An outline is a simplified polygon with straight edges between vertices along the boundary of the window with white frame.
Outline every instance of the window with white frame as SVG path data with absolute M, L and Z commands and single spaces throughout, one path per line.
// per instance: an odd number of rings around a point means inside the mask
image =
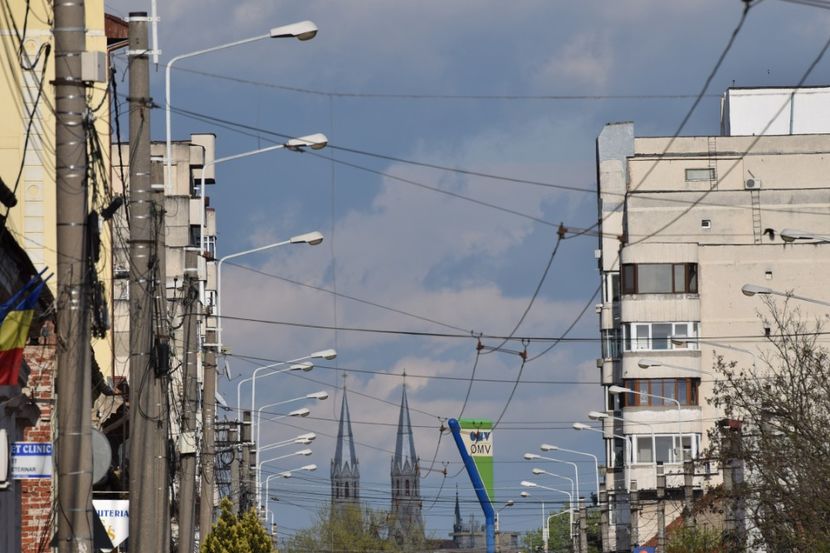
M 620 276 L 619 272 L 606 272 L 604 276 L 603 295 L 603 300 L 605 303 L 616 302 L 620 300 Z
M 623 345 L 624 351 L 647 351 L 681 349 L 697 349 L 696 343 L 693 339 L 698 337 L 699 322 L 639 322 L 637 323 L 626 323 L 622 324 L 623 332 Z
M 681 463 L 683 458 L 697 458 L 700 447 L 701 434 L 682 434 L 682 440 L 684 457 L 680 456 L 679 446 L 681 442 L 681 436 L 677 434 L 643 434 L 639 435 L 631 435 L 633 446 L 633 463 L 643 464 L 656 462 L 671 463 Z
M 612 329 L 604 329 L 601 331 L 602 335 L 602 355 L 604 359 L 619 359 L 621 351 L 621 336 L 617 327 Z

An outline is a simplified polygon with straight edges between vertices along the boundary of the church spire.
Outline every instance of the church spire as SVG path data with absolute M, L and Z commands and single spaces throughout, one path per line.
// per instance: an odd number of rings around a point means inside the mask
M 344 380 L 342 401 L 335 455 L 331 463 L 331 503 L 336 506 L 346 504 L 358 504 L 360 500 L 359 489 L 359 471 L 349 411 L 346 386 Z
M 416 463 L 417 457 L 415 449 L 408 405 L 408 401 L 406 393 L 405 372 L 403 374 L 404 379 L 401 403 L 399 414 L 394 462 L 398 467 L 402 467 L 408 462 L 413 467 Z

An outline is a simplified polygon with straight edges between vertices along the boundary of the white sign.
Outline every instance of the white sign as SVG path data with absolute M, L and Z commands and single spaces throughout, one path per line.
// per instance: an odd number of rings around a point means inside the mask
M 129 500 L 93 500 L 93 505 L 114 547 L 116 547 L 128 538 L 129 532 Z
M 11 449 L 12 459 L 12 479 L 28 479 L 51 478 L 52 474 L 52 444 L 47 442 L 14 442 Z
M 467 451 L 472 457 L 493 457 L 493 432 L 489 429 L 466 429 L 462 428 L 461 433 L 462 440 Z

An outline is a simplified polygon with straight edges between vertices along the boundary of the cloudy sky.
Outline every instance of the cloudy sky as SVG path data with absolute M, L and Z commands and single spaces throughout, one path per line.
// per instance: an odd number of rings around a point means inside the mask
M 591 299 L 598 285 L 593 236 L 562 241 L 539 293 L 516 335 L 537 338 L 529 343 L 511 342 L 508 351 L 476 356 L 476 335 L 509 335 L 529 305 L 556 243 L 556 226 L 588 227 L 596 221 L 595 139 L 605 122 L 634 120 L 637 135 L 666 135 L 675 132 L 739 21 L 744 4 L 738 0 L 437 1 L 335 0 L 181 0 L 160 3 L 162 64 L 172 56 L 260 34 L 277 25 L 311 18 L 321 30 L 313 41 L 268 40 L 187 60 L 173 72 L 173 106 L 225 122 L 175 115 L 173 138 L 186 139 L 191 132 L 215 132 L 219 157 L 259 148 L 288 137 L 324 131 L 335 148 L 303 154 L 281 151 L 219 166 L 210 199 L 218 214 L 220 256 L 319 229 L 327 238 L 320 247 L 286 247 L 238 259 L 249 269 L 227 266 L 223 281 L 225 315 L 261 322 L 225 321 L 225 341 L 236 356 L 229 359 L 233 381 L 220 384 L 224 395 L 235 403 L 236 382 L 265 361 L 297 358 L 333 346 L 340 354 L 300 378 L 286 375 L 263 380 L 257 395 L 270 403 L 326 388 L 333 395 L 292 427 L 273 423 L 262 429 L 266 444 L 311 429 L 319 434 L 311 460 L 321 468 L 308 480 L 294 479 L 272 486 L 281 502 L 272 504 L 284 536 L 308 525 L 318 507 L 328 500 L 328 474 L 341 395 L 334 392 L 347 375 L 365 501 L 377 508 L 389 508 L 389 468 L 404 369 L 423 476 L 424 512 L 429 533 L 441 537 L 450 532 L 453 495 L 459 486 L 465 516 L 479 511 L 449 435 L 438 441 L 440 420 L 459 416 L 474 365 L 477 373 L 464 416 L 498 418 L 521 368 L 520 349 L 536 357 L 590 305 L 570 336 L 594 339 L 599 333 Z M 601 407 L 596 341 L 562 343 L 526 366 L 495 438 L 497 501 L 516 498 L 531 466 L 520 457 L 545 442 L 602 455 L 601 437 L 570 430 L 570 423 Z M 764 0 L 755 6 L 683 134 L 718 134 L 720 94 L 727 87 L 794 85 L 828 37 L 829 11 L 775 0 Z M 502 529 L 524 530 L 538 525 L 539 503 L 524 503 L 502 513 Z M 108 11 L 117 15 L 149 9 L 149 0 L 107 0 Z M 156 103 L 163 104 L 163 69 L 151 73 Z M 807 84 L 827 84 L 828 64 L 822 61 Z M 583 493 L 592 491 L 591 464 L 582 464 Z M 163 139 L 163 115 L 155 114 L 152 136 Z M 265 471 L 288 470 L 304 462 L 288 460 Z M 439 170 L 422 164 L 462 169 L 470 172 Z M 454 337 L 413 336 L 411 331 Z M 506 176 L 489 179 L 469 172 Z M 537 496 L 550 503 L 562 497 Z

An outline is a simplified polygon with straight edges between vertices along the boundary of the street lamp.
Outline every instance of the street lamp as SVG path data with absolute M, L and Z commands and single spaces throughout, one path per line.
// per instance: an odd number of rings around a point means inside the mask
M 277 362 L 258 367 L 253 371 L 255 372 L 261 369 L 272 369 L 281 366 L 290 365 L 285 369 L 275 370 L 263 376 L 269 376 L 275 374 L 280 374 L 285 372 L 302 370 L 306 372 L 312 370 L 315 366 L 311 363 L 303 361 L 312 358 L 311 356 L 306 356 L 298 359 L 284 362 Z M 241 388 L 244 383 L 253 381 L 253 376 L 241 380 L 237 385 L 237 402 L 236 406 L 237 412 L 237 420 L 241 419 L 242 406 L 241 401 Z
M 308 394 L 295 398 L 265 405 L 257 409 L 256 418 L 256 434 L 255 443 L 260 445 L 261 427 L 261 419 L 262 411 L 267 408 L 278 406 L 306 399 L 311 399 L 324 400 L 329 397 L 328 392 L 323 391 Z
M 256 449 L 258 455 L 271 450 L 289 446 L 290 445 L 310 445 L 316 437 L 316 433 L 305 433 L 307 434 L 302 434 L 294 438 L 273 443 L 263 447 Z
M 273 243 L 255 248 L 229 254 L 219 258 L 217 264 L 217 289 L 216 293 L 217 297 L 216 307 L 217 325 L 217 344 L 204 344 L 207 346 L 217 346 L 218 351 L 222 353 L 224 343 L 222 337 L 222 328 L 223 324 L 221 307 L 222 299 L 221 287 L 222 281 L 222 266 L 225 261 L 245 255 L 262 251 L 290 244 L 297 244 L 318 245 L 323 242 L 324 237 L 320 232 L 316 231 L 291 237 L 287 240 Z
M 745 353 L 751 356 L 755 359 L 756 357 L 755 353 L 747 349 L 741 348 L 727 344 L 708 340 L 702 340 L 698 338 L 685 338 L 687 339 L 672 338 L 671 341 L 673 345 L 686 348 L 691 344 L 699 345 L 700 344 L 708 345 L 719 348 Z M 694 348 L 699 350 L 699 347 Z
M 542 475 L 546 475 L 555 477 L 566 480 L 570 483 L 572 494 L 577 495 L 578 491 L 577 485 L 572 478 L 547 471 L 538 467 L 534 467 L 531 471 L 535 476 Z
M 591 420 L 599 421 L 607 418 L 625 423 L 626 421 L 624 418 L 611 415 L 607 413 L 595 411 L 590 411 L 587 417 Z M 650 429 L 652 444 L 652 455 L 653 459 L 652 461 L 656 469 L 656 432 L 654 426 L 648 423 L 631 421 L 635 424 L 644 426 Z M 633 450 L 634 452 L 633 442 L 631 442 L 632 454 L 632 465 L 633 463 Z
M 783 241 L 790 243 L 799 240 L 811 240 L 819 242 L 830 242 L 830 236 L 818 234 L 807 231 L 786 228 L 781 230 L 780 235 Z
M 666 363 L 652 359 L 640 359 L 638 362 L 638 366 L 643 369 L 655 368 L 662 367 L 688 371 L 705 374 L 712 376 L 711 372 L 699 369 Z
M 799 300 L 815 304 L 826 306 L 830 306 L 830 302 L 814 299 L 778 291 L 763 286 L 751 284 L 744 284 L 741 289 L 742 293 L 747 296 L 753 296 L 757 294 L 764 295 L 775 295 Z
M 531 488 L 537 488 L 560 493 L 567 495 L 569 499 L 569 523 L 573 533 L 573 495 L 567 491 L 544 486 L 531 481 L 522 481 L 520 486 Z M 547 532 L 543 532 L 543 537 L 546 537 Z M 547 545 L 544 546 L 547 550 Z M 546 544 L 548 540 L 545 540 Z
M 206 161 L 203 166 L 200 181 L 201 218 L 200 231 L 200 252 L 203 256 L 206 246 L 205 233 L 206 219 L 205 210 L 206 206 L 205 177 L 208 167 L 225 162 L 244 158 L 280 149 L 287 149 L 293 151 L 302 151 L 306 148 L 317 150 L 324 148 L 328 143 L 328 138 L 322 132 L 297 138 L 292 138 L 284 143 L 270 146 L 229 156 Z M 323 236 L 318 234 L 311 239 L 316 244 L 322 242 Z M 316 233 L 310 233 L 302 236 L 310 236 Z
M 515 502 L 511 499 L 504 503 L 504 504 L 500 509 L 496 510 L 495 521 L 495 533 L 498 535 L 500 532 L 500 512 L 506 508 L 512 507 Z
M 307 359 L 319 359 L 330 360 L 335 359 L 337 355 L 335 349 L 328 349 L 315 352 L 308 356 Z M 267 367 L 261 367 L 256 369 L 255 369 L 251 377 L 252 384 L 251 399 L 250 407 L 253 411 L 256 407 L 255 401 L 256 395 L 256 388 L 258 373 Z M 309 367 L 306 365 L 301 364 L 297 366 L 299 370 L 308 371 L 314 366 Z M 290 369 L 295 370 L 293 365 Z
M 317 464 L 310 464 L 291 470 L 267 476 L 265 485 L 266 489 L 266 500 L 265 502 L 266 518 L 268 513 L 268 504 L 270 497 L 269 492 L 270 480 L 273 478 L 289 478 L 295 472 L 305 471 L 312 472 L 317 469 Z
M 681 462 L 685 461 L 685 456 L 683 446 L 683 439 L 684 435 L 680 426 L 682 421 L 681 408 L 680 402 L 676 399 L 638 391 L 631 389 L 615 385 L 611 385 L 607 390 L 614 395 L 628 393 L 646 397 L 651 397 L 674 403 L 677 408 L 678 428 L 678 432 L 680 440 L 680 446 L 679 450 Z M 692 441 L 692 437 L 690 434 L 690 455 L 691 457 Z M 654 451 L 655 459 L 656 457 L 656 451 Z M 674 443 L 674 434 L 672 439 Z
M 543 456 L 533 453 L 526 452 L 522 457 L 526 460 L 542 460 L 564 464 L 570 465 L 574 469 L 575 473 L 575 478 L 574 480 L 576 484 L 575 491 L 578 492 L 579 480 L 579 476 L 577 463 L 572 462 Z
M 256 481 L 257 497 L 261 498 L 259 487 L 259 482 L 262 469 L 262 466 L 269 463 L 296 456 L 309 456 L 313 453 L 311 449 L 304 449 L 292 453 L 275 457 L 261 461 L 257 464 L 256 471 L 257 476 Z M 261 505 L 262 502 L 260 498 L 258 505 Z M 265 496 L 268 497 L 267 490 Z
M 614 438 L 622 439 L 624 442 L 624 455 L 625 459 L 624 466 L 624 471 L 626 483 L 626 490 L 630 489 L 630 465 L 632 461 L 632 448 L 629 437 L 625 435 L 611 433 Z M 572 424 L 572 428 L 578 431 L 586 430 L 596 432 L 605 435 L 604 430 L 601 430 L 580 422 L 576 422 Z M 599 495 L 596 500 L 599 501 Z
M 599 502 L 600 493 L 599 474 L 599 470 L 598 457 L 590 453 L 572 450 L 549 444 L 541 444 L 540 449 L 545 452 L 556 451 L 560 451 L 577 455 L 587 456 L 593 458 L 595 465 L 596 480 L 597 502 Z
M 310 21 L 302 21 L 296 23 L 272 28 L 268 34 L 260 35 L 191 52 L 174 57 L 166 64 L 165 73 L 165 127 L 166 131 L 165 172 L 165 181 L 167 188 L 172 185 L 172 149 L 171 100 L 171 70 L 174 63 L 181 60 L 220 50 L 254 42 L 268 38 L 296 38 L 301 41 L 305 41 L 314 37 L 318 31 L 317 25 Z

